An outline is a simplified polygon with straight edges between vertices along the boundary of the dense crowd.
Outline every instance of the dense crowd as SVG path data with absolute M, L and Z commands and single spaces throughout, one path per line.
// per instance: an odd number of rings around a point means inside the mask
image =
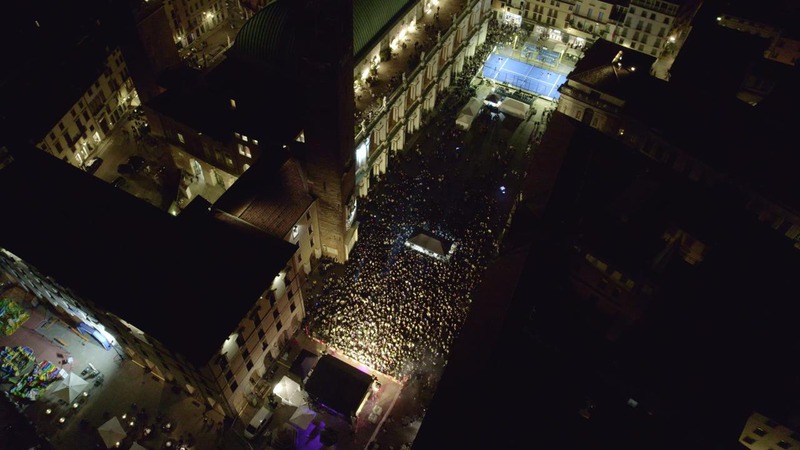
M 432 150 L 409 149 L 393 163 L 391 170 L 367 199 L 359 202 L 359 240 L 344 267 L 344 276 L 328 277 L 320 294 L 308 299 L 307 321 L 312 333 L 336 349 L 373 368 L 396 378 L 401 378 L 443 363 L 467 315 L 472 293 L 479 281 L 488 259 L 496 248 L 495 237 L 499 228 L 497 176 L 503 169 L 502 164 L 489 164 L 462 174 L 455 167 L 468 167 L 470 155 L 461 142 L 463 133 L 446 126 L 443 118 L 433 136 L 427 136 Z M 405 243 L 418 226 L 457 244 L 456 250 L 449 261 L 441 261 L 408 248 Z

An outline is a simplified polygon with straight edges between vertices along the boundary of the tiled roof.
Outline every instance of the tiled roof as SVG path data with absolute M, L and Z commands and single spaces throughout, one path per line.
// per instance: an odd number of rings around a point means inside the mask
M 214 207 L 237 217 L 276 238 L 283 239 L 314 200 L 308 192 L 301 170 L 296 161 L 288 159 L 279 168 L 258 162 L 250 169 L 215 203 Z

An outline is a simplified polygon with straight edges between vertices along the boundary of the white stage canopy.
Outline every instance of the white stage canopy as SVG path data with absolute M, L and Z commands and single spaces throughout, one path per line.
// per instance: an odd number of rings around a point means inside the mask
M 445 239 L 436 236 L 423 230 L 417 229 L 405 243 L 405 245 L 415 250 L 437 259 L 447 262 L 455 250 L 456 244 L 452 243 Z
M 107 448 L 118 447 L 120 442 L 126 437 L 126 433 L 123 428 L 116 415 L 97 429 Z
M 305 395 L 298 383 L 286 376 L 284 376 L 275 387 L 273 391 L 275 395 L 281 398 L 283 404 L 287 404 L 293 406 L 298 406 L 305 405 L 307 402 Z
M 528 104 L 512 98 L 507 98 L 502 101 L 499 107 L 500 111 L 509 115 L 515 117 L 522 119 L 525 118 L 530 107 Z
M 472 123 L 477 116 L 479 112 L 482 105 L 481 101 L 474 97 L 473 96 L 470 100 L 459 113 L 456 121 L 456 125 L 465 130 L 469 129 Z
M 296 410 L 290 418 L 290 422 L 295 425 L 301 429 L 307 429 L 310 424 L 314 419 L 316 417 L 316 413 L 304 405 L 300 405 Z

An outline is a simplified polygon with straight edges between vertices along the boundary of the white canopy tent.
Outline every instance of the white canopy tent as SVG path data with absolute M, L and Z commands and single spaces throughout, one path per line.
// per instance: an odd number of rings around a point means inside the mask
M 75 373 L 70 372 L 66 377 L 66 378 L 58 383 L 53 393 L 55 397 L 63 400 L 67 402 L 71 402 L 83 392 L 88 385 L 88 382 Z
M 304 405 L 298 407 L 290 418 L 290 422 L 295 425 L 301 429 L 307 429 L 310 424 L 314 419 L 316 417 L 316 413 Z
M 469 129 L 472 123 L 477 116 L 479 112 L 482 105 L 481 101 L 474 97 L 473 96 L 470 100 L 459 113 L 456 121 L 456 125 L 461 128 L 465 130 Z
M 298 406 L 305 405 L 307 402 L 305 395 L 298 383 L 285 375 L 278 383 L 273 390 L 274 394 L 281 398 L 283 404 L 287 404 L 293 406 Z
M 448 261 L 455 249 L 456 245 L 444 239 L 435 236 L 423 230 L 417 229 L 414 234 L 404 244 L 414 250 L 418 251 L 427 255 L 443 261 Z
M 120 442 L 126 437 L 126 433 L 123 428 L 116 415 L 97 429 L 107 448 L 118 447 Z
M 522 119 L 525 118 L 530 107 L 528 104 L 512 98 L 507 98 L 502 101 L 499 107 L 500 111 L 509 115 L 515 117 Z

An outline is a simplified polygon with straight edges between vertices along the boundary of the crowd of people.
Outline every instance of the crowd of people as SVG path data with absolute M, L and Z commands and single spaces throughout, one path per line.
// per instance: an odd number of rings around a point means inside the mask
M 442 365 L 467 316 L 473 292 L 489 259 L 497 249 L 497 237 L 502 221 L 498 212 L 503 197 L 498 188 L 507 167 L 484 148 L 468 148 L 463 141 L 465 132 L 455 129 L 452 115 L 446 113 L 430 126 L 422 148 L 413 146 L 393 159 L 389 172 L 372 190 L 368 199 L 359 200 L 359 240 L 343 269 L 343 276 L 328 276 L 320 293 L 307 298 L 308 327 L 312 334 L 333 348 L 385 374 L 401 379 L 420 370 Z M 405 244 L 418 227 L 456 244 L 456 250 L 448 261 L 439 260 L 409 248 Z

